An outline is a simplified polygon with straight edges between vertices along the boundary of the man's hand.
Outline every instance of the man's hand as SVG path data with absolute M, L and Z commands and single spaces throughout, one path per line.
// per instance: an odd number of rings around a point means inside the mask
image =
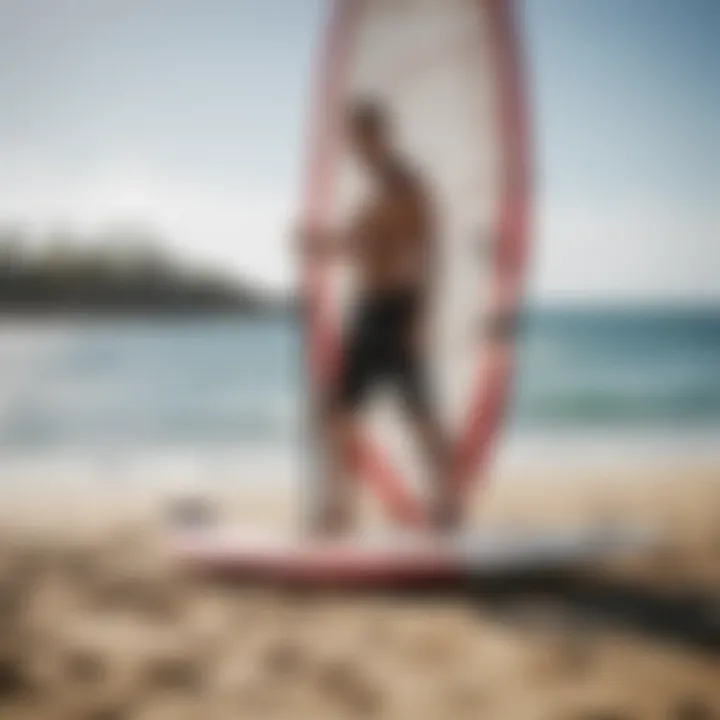
M 333 253 L 334 249 L 333 236 L 327 231 L 323 230 L 316 226 L 312 226 L 307 224 L 301 224 L 294 233 L 295 248 L 302 258 L 315 260 L 324 258 Z
M 292 238 L 295 250 L 303 257 L 314 252 L 319 244 L 320 239 L 320 233 L 318 229 L 306 223 L 302 223 L 297 225 L 292 234 Z

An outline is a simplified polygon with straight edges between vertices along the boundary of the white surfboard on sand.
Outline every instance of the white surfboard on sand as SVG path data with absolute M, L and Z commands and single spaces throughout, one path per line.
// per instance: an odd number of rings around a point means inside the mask
M 219 526 L 181 530 L 174 536 L 173 550 L 188 568 L 202 573 L 227 577 L 359 586 L 374 584 L 404 584 L 425 581 L 490 578 L 531 572 L 554 571 L 584 567 L 591 563 L 626 556 L 652 547 L 659 541 L 659 535 L 650 529 L 626 529 L 595 527 L 572 527 L 538 530 L 523 528 L 495 528 L 442 538 L 432 537 L 426 534 L 365 536 L 333 540 L 299 540 L 296 535 Z

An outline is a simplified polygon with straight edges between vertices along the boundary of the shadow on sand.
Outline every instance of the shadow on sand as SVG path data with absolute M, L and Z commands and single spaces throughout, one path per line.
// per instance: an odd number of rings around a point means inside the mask
M 304 584 L 269 583 L 298 600 L 325 595 L 382 596 L 415 603 L 455 600 L 469 603 L 479 611 L 500 621 L 524 626 L 528 629 L 591 632 L 617 630 L 636 634 L 720 658 L 720 593 L 661 590 L 621 581 L 589 576 L 579 571 L 552 572 L 538 571 L 438 583 L 415 584 L 408 586 L 376 588 L 321 587 Z M 215 576 L 214 581 L 223 584 L 268 586 L 268 582 Z
M 681 591 L 663 591 L 626 582 L 585 576 L 579 573 L 550 573 L 546 572 L 473 580 L 414 590 L 412 595 L 418 599 L 447 598 L 465 599 L 499 620 L 542 628 L 601 630 L 616 629 L 644 635 L 661 641 L 679 644 L 692 649 L 720 657 L 720 593 Z M 410 595 L 405 589 L 400 595 Z

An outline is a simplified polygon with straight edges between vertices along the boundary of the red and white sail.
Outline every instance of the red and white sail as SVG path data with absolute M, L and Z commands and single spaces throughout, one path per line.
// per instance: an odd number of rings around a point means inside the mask
M 437 407 L 455 443 L 455 477 L 459 490 L 479 476 L 501 421 L 511 373 L 512 348 L 508 339 L 485 332 L 493 320 L 513 315 L 519 303 L 526 244 L 528 192 L 527 122 L 518 59 L 518 41 L 511 0 L 338 0 L 329 27 L 312 132 L 305 211 L 308 222 L 325 226 L 341 226 L 367 194 L 366 181 L 345 144 L 342 125 L 348 103 L 362 97 L 381 103 L 391 118 L 394 138 L 402 154 L 418 169 L 431 189 L 439 221 L 436 295 L 432 300 L 432 350 L 429 358 Z M 391 483 L 401 480 L 408 489 L 426 486 L 423 459 L 409 434 L 398 403 L 380 391 L 370 408 L 358 471 L 383 494 L 398 518 L 411 519 L 410 499 Z M 313 392 L 318 392 L 340 361 L 336 338 L 353 295 L 352 268 L 332 263 L 308 266 L 306 275 L 309 310 L 307 334 Z

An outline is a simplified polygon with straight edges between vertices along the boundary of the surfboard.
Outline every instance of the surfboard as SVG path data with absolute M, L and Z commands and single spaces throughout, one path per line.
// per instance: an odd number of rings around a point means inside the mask
M 331 540 L 298 539 L 296 535 L 229 527 L 187 528 L 175 536 L 172 551 L 188 568 L 214 576 L 329 585 L 362 586 L 381 584 L 408 584 L 463 579 L 487 579 L 531 572 L 568 570 L 646 550 L 657 542 L 659 535 L 650 528 L 568 527 L 538 530 L 519 527 L 489 528 L 473 533 L 441 538 L 419 533 L 366 536 Z
M 342 137 L 348 103 L 365 98 L 381 105 L 391 121 L 396 148 L 430 188 L 439 222 L 436 294 L 431 300 L 433 329 L 428 360 L 435 407 L 454 442 L 453 482 L 460 494 L 468 492 L 485 471 L 501 424 L 512 373 L 513 332 L 489 332 L 494 327 L 511 329 L 520 305 L 526 255 L 529 196 L 528 120 L 522 78 L 519 41 L 512 0 L 341 0 L 334 4 L 320 67 L 318 92 L 311 123 L 304 217 L 308 227 L 340 228 L 367 196 L 367 182 Z M 424 523 L 422 495 L 428 486 L 426 465 L 408 430 L 401 408 L 389 392 L 378 392 L 367 412 L 366 428 L 352 470 L 360 481 L 372 489 L 393 521 L 418 526 Z M 303 272 L 306 309 L 307 386 L 317 402 L 344 360 L 338 340 L 356 297 L 351 268 L 339 263 L 308 261 Z M 310 514 L 315 513 L 324 489 L 316 483 L 322 474 L 323 441 L 321 434 L 315 432 L 306 488 Z

